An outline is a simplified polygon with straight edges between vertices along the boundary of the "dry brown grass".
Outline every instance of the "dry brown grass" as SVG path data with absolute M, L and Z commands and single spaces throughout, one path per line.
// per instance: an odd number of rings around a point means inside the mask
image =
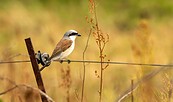
M 151 37 L 152 36 L 151 33 L 149 25 L 147 20 L 142 20 L 137 28 L 137 31 L 135 33 L 135 39 L 133 44 L 132 45 L 132 50 L 134 54 L 135 59 L 136 59 L 135 61 L 142 63 L 154 63 L 153 58 L 154 57 L 153 54 L 154 53 L 152 49 L 153 49 L 153 43 Z M 140 91 L 137 92 L 141 93 L 140 96 L 138 96 L 137 100 L 140 100 L 145 102 L 152 101 L 157 101 L 157 97 L 155 96 L 153 86 L 154 88 L 154 83 L 152 81 L 148 81 L 146 82 L 141 85 L 140 86 Z M 139 81 L 143 76 L 147 74 L 147 73 L 152 71 L 153 67 L 140 66 L 140 68 L 138 68 L 137 75 Z
M 76 46 L 74 52 L 69 57 L 69 59 L 76 59 L 81 60 L 82 53 L 85 46 L 88 32 L 90 28 L 86 22 L 85 17 L 78 16 L 75 21 L 71 21 L 65 24 L 61 17 L 55 15 L 54 12 L 50 12 L 46 8 L 35 11 L 31 11 L 27 9 L 21 4 L 16 4 L 11 6 L 7 9 L 0 12 L 0 55 L 1 53 L 0 60 L 25 60 L 29 59 L 24 42 L 24 39 L 28 36 L 32 38 L 35 51 L 40 50 L 43 52 L 51 53 L 55 45 L 60 39 L 65 31 L 71 29 L 75 29 L 82 34 L 81 38 L 76 40 Z M 97 17 L 98 15 L 99 29 L 95 28 L 95 37 L 91 37 L 89 45 L 86 54 L 85 59 L 90 60 L 100 60 L 99 56 L 104 56 L 98 52 L 98 47 L 99 43 L 94 38 L 98 39 L 97 34 L 101 34 L 100 29 L 101 27 L 103 32 L 108 32 L 109 36 L 109 43 L 105 48 L 104 52 L 111 61 L 135 62 L 148 63 L 158 63 L 165 64 L 171 62 L 173 56 L 172 52 L 173 40 L 172 30 L 173 24 L 171 19 L 169 22 L 150 20 L 142 22 L 138 26 L 133 32 L 122 32 L 115 28 L 114 20 L 110 19 L 112 23 L 105 23 L 110 18 L 102 18 L 102 9 L 98 9 Z M 51 66 L 45 70 L 42 74 L 47 92 L 47 94 L 57 102 L 62 102 L 67 101 L 76 102 L 80 101 L 82 74 L 81 70 L 83 66 L 81 63 L 71 63 L 69 70 L 65 63 L 61 64 L 55 62 L 51 64 Z M 104 71 L 103 79 L 104 89 L 102 95 L 102 102 L 113 102 L 130 84 L 131 79 L 134 79 L 134 82 L 155 68 L 151 67 L 138 67 L 119 65 L 109 65 L 109 68 Z M 143 85 L 140 86 L 141 88 L 134 92 L 134 101 L 148 101 L 152 96 L 153 101 L 172 101 L 172 74 L 170 68 L 162 75 L 156 76 Z M 0 76 L 7 77 L 19 84 L 26 84 L 37 88 L 36 84 L 30 63 L 23 63 L 19 64 L 0 64 Z M 98 89 L 101 89 L 99 77 L 100 79 L 100 65 L 94 64 L 86 64 L 86 74 L 85 87 L 84 102 L 98 102 Z M 23 89 L 22 90 L 16 91 L 0 96 L 0 99 L 4 102 L 9 102 L 13 99 L 13 102 L 23 102 L 24 99 L 27 94 L 33 93 L 30 91 L 26 93 L 22 91 L 27 91 Z M 0 92 L 9 87 L 8 83 L 4 83 L 0 81 L 1 86 L 0 88 Z M 10 59 L 10 55 L 15 57 L 16 53 L 21 55 Z M 59 87 L 63 83 L 65 87 Z M 97 3 L 96 8 L 101 4 Z M 131 42 L 133 42 L 132 50 L 131 47 Z M 129 101 L 127 98 L 125 102 Z M 35 98 L 37 102 L 37 98 Z

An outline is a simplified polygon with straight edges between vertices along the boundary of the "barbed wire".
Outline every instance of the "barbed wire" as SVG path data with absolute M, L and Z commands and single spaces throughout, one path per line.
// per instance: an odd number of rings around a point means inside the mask
M 106 64 L 122 65 L 127 65 L 142 66 L 146 66 L 161 67 L 173 67 L 173 64 L 155 64 L 151 63 L 150 65 L 150 63 L 148 64 L 140 63 L 126 62 L 110 61 L 105 61 L 105 62 L 101 62 Z M 93 60 L 83 60 L 85 61 L 81 60 L 70 60 L 70 63 L 84 63 L 82 62 L 96 64 L 102 63 L 99 61 Z M 0 64 L 4 64 L 17 63 L 27 63 L 31 61 L 29 60 L 17 60 L 13 61 L 0 61 Z M 69 62 L 69 60 L 63 60 L 63 62 Z M 60 62 L 56 60 L 56 61 L 53 62 Z

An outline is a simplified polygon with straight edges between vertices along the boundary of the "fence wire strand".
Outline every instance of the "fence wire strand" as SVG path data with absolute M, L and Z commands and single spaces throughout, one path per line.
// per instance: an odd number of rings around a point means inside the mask
M 126 65 L 141 66 L 145 66 L 160 67 L 173 67 L 173 64 L 146 64 L 140 63 L 126 62 L 111 61 L 105 61 L 105 62 L 101 62 L 107 64 L 120 65 Z M 101 63 L 100 61 L 92 60 L 84 60 L 86 61 L 80 60 L 70 60 L 70 63 L 81 63 L 85 62 L 86 63 L 97 64 Z M 0 64 L 4 64 L 15 63 L 26 63 L 31 61 L 29 60 L 17 60 L 13 61 L 0 61 Z M 68 62 L 68 60 L 63 60 L 63 62 Z M 53 61 L 56 62 L 60 62 L 58 61 Z

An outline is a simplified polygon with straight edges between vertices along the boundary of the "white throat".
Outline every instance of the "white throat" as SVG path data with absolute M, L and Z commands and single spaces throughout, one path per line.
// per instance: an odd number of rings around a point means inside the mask
M 76 36 L 70 36 L 69 38 L 74 42 L 76 38 Z

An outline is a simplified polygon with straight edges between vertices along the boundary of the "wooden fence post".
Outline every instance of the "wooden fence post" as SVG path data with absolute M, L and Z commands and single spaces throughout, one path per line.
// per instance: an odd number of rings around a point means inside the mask
M 39 69 L 39 67 L 36 59 L 35 56 L 34 47 L 33 49 L 32 43 L 30 38 L 26 38 L 28 39 L 25 39 L 25 42 L 27 47 L 28 53 L 30 57 L 30 59 L 34 73 L 36 80 L 38 88 L 45 93 L 46 93 L 42 79 Z M 40 94 L 41 96 L 42 102 L 48 102 L 47 98 L 44 96 Z

